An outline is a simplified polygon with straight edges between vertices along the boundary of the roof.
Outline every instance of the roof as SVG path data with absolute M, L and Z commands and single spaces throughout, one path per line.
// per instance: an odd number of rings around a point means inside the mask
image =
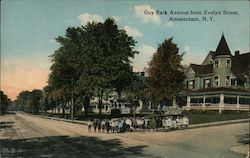
M 203 75 L 213 73 L 213 64 L 202 65 L 192 64 L 189 66 L 199 75 Z
M 232 72 L 237 78 L 245 80 L 244 79 L 246 78 L 244 77 L 248 71 L 250 74 L 250 52 L 249 52 L 247 53 L 246 53 L 238 55 L 232 57 Z
M 231 53 L 226 41 L 225 36 L 224 38 L 224 34 L 223 33 L 220 41 L 214 54 L 214 56 L 223 55 L 230 55 L 231 57 Z

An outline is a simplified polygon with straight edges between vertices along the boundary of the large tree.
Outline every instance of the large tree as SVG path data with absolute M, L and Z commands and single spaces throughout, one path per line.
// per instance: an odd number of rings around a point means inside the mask
M 86 44 L 85 49 L 88 55 L 87 60 L 89 66 L 88 73 L 90 77 L 91 75 L 95 94 L 98 98 L 98 102 L 99 112 L 101 115 L 103 97 L 106 91 L 114 90 L 118 92 L 118 94 L 126 88 L 129 84 L 132 79 L 132 70 L 131 59 L 134 55 L 139 52 L 133 50 L 135 43 L 134 39 L 126 34 L 125 30 L 120 30 L 116 24 L 113 19 L 108 18 L 104 23 L 88 23 L 85 29 L 86 29 L 85 40 Z
M 175 97 L 178 92 L 182 89 L 185 76 L 183 72 L 183 67 L 181 64 L 183 53 L 181 54 L 179 53 L 179 49 L 177 46 L 177 44 L 173 43 L 172 38 L 168 38 L 170 39 L 166 39 L 163 43 L 159 45 L 156 53 L 154 53 L 153 57 L 149 64 L 148 75 L 149 73 L 148 79 L 149 89 L 151 98 L 153 103 L 155 103 L 158 105 L 172 105 L 172 101 Z
M 31 113 L 38 113 L 41 108 L 41 102 L 42 96 L 43 94 L 41 90 L 37 90 L 35 89 L 30 92 L 31 91 L 24 91 L 20 92 L 18 96 L 16 101 L 19 106 L 20 106 L 20 110 L 25 111 Z
M 9 96 L 5 95 L 3 91 L 0 91 L 0 113 L 1 115 L 6 113 L 8 106 L 10 105 L 11 101 L 8 97 Z
M 119 93 L 127 86 L 132 78 L 132 71 L 131 60 L 137 52 L 133 50 L 135 43 L 134 39 L 126 34 L 125 30 L 120 30 L 113 19 L 109 18 L 103 23 L 99 23 L 93 22 L 81 27 L 75 28 L 68 28 L 64 37 L 60 36 L 56 39 L 61 45 L 59 49 L 55 51 L 52 57 L 51 73 L 49 79 L 49 84 L 53 87 L 60 89 L 65 85 L 71 85 L 71 88 L 74 93 L 74 98 L 82 101 L 86 114 L 87 114 L 91 97 L 97 97 L 100 111 L 101 114 L 103 95 L 108 91 L 115 90 Z

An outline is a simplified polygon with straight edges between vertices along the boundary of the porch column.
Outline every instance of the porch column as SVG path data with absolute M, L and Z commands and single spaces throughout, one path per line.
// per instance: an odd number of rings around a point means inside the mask
M 204 93 L 203 98 L 203 107 L 205 107 L 205 105 L 206 95 Z
M 203 96 L 203 101 L 202 106 L 203 112 L 205 109 L 205 93 Z
M 219 113 L 223 112 L 222 111 L 222 108 L 224 108 L 224 94 L 222 92 L 220 95 L 219 109 Z
M 190 109 L 191 108 L 190 101 L 191 100 L 189 95 L 187 95 L 187 101 L 186 105 L 187 109 Z
M 239 98 L 239 94 L 237 94 L 237 101 L 236 108 L 240 108 Z

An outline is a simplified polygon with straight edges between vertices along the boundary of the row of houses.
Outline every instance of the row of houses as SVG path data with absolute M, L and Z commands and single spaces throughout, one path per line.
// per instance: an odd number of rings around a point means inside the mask
M 181 94 L 185 101 L 186 99 L 186 105 L 181 108 L 188 110 L 192 109 L 215 110 L 249 110 L 250 106 L 250 52 L 240 54 L 240 51 L 236 51 L 232 55 L 223 33 L 217 47 L 215 51 L 210 51 L 204 60 L 201 65 L 195 64 L 190 64 L 186 72 L 185 86 Z M 120 109 L 122 114 L 126 114 L 131 113 L 132 110 L 138 113 L 142 110 L 142 102 L 139 102 L 139 106 L 135 108 L 126 100 L 126 96 L 123 96 L 119 99 L 117 95 L 112 95 L 108 100 L 104 101 L 104 105 L 102 111 L 105 113 L 110 113 L 112 109 Z M 154 107 L 149 103 L 146 105 L 149 111 L 157 111 L 161 110 L 166 111 L 168 108 L 164 105 L 161 109 L 160 106 Z M 97 101 L 93 100 L 91 103 L 91 108 L 93 112 L 99 112 Z M 139 72 L 138 75 L 145 77 L 145 72 Z

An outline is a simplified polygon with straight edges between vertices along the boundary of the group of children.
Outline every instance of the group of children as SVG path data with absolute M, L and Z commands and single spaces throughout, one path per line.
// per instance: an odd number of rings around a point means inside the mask
M 189 120 L 187 116 L 181 117 L 182 116 L 175 117 L 169 116 L 171 117 L 162 117 L 142 118 L 130 118 L 110 119 L 103 119 L 105 120 L 96 119 L 89 121 L 88 126 L 88 131 L 91 132 L 93 127 L 93 132 L 113 133 L 118 132 L 116 133 L 125 132 L 129 132 L 138 130 L 153 129 L 173 129 L 184 128 L 188 127 L 189 123 Z

